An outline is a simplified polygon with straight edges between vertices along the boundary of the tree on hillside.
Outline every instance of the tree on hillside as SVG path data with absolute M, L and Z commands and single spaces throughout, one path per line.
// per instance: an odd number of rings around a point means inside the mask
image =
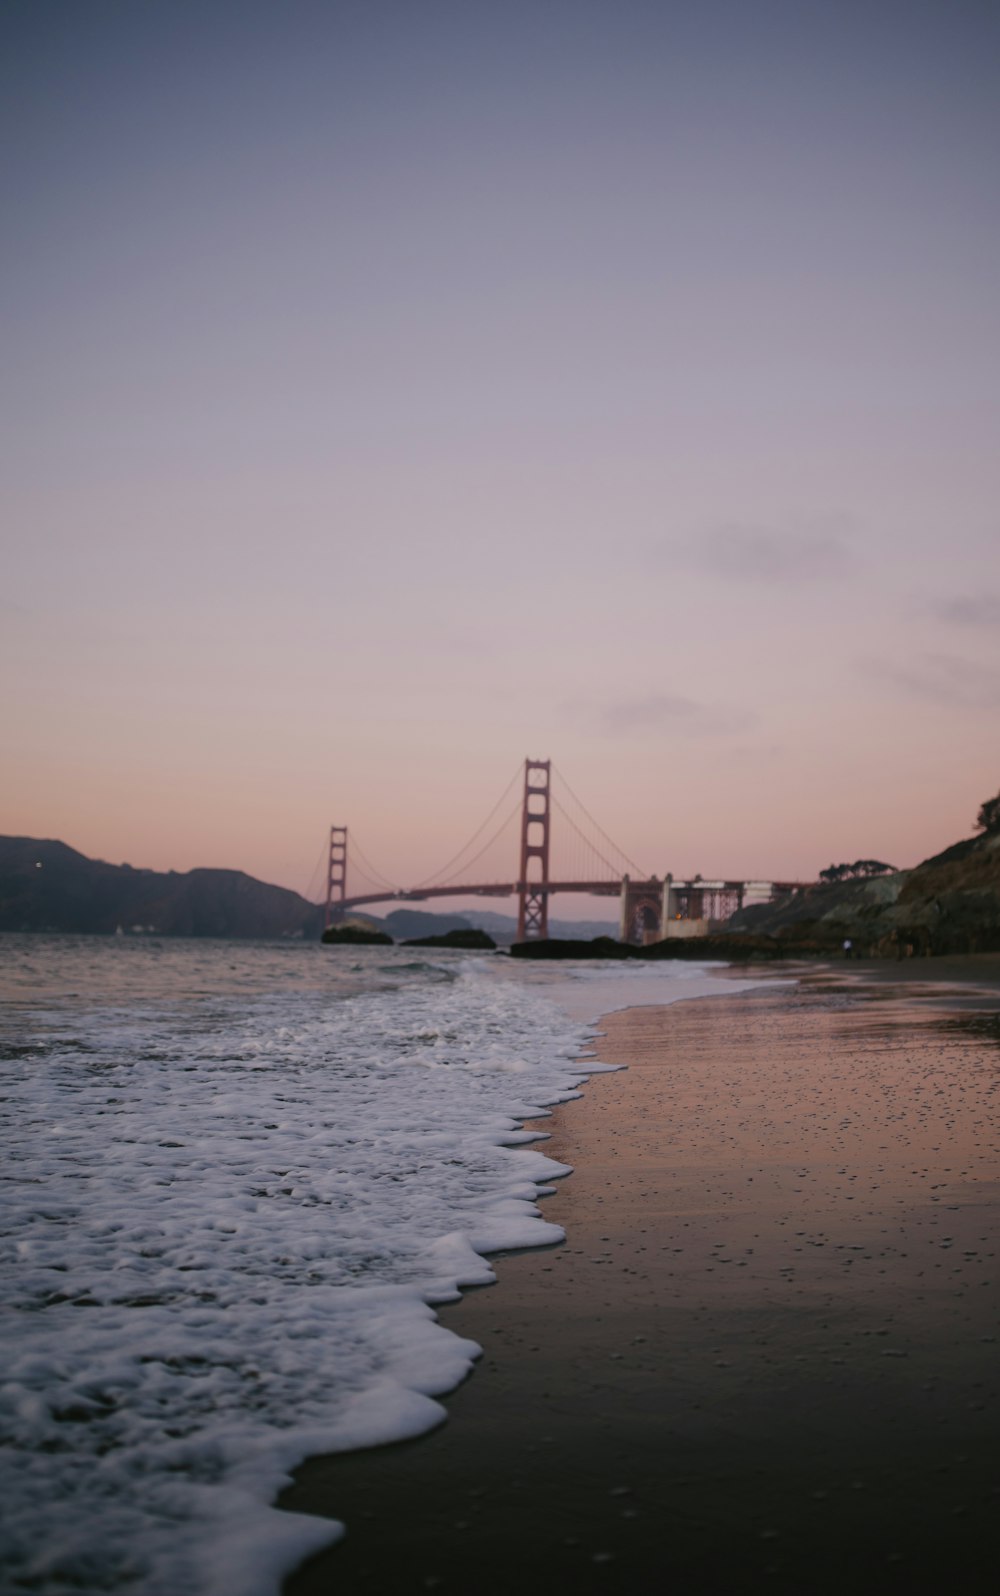
M 894 872 L 896 867 L 881 861 L 873 860 L 858 860 L 852 863 L 843 863 L 831 866 L 819 873 L 819 880 L 834 883 L 848 879 L 866 878 Z
M 1000 830 L 1000 794 L 986 801 L 981 805 L 976 822 L 977 828 L 987 833 Z

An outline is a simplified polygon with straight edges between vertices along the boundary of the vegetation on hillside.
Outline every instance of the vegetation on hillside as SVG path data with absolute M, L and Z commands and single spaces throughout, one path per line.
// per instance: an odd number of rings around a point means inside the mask
M 990 833 L 1000 830 L 1000 794 L 999 794 L 983 802 L 978 813 L 976 823 L 977 829 Z
M 896 873 L 896 866 L 875 860 L 858 860 L 851 864 L 843 863 L 831 866 L 819 872 L 819 880 L 827 882 L 836 882 L 848 879 L 865 879 L 880 875 Z

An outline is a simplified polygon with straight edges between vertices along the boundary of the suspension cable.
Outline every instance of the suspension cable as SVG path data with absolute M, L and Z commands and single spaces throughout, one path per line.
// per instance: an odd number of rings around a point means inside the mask
M 378 894 L 388 896 L 398 896 L 397 889 L 386 887 L 384 883 L 368 875 L 366 871 L 355 863 L 350 867 L 352 891 L 347 896 L 359 896 L 358 887 L 371 886 Z
M 361 861 L 360 873 L 367 876 L 368 880 L 375 885 L 380 885 L 387 890 L 395 892 L 399 890 L 396 884 L 390 881 L 371 864 L 357 840 L 356 833 L 352 829 L 349 833 L 348 854 L 348 865 L 350 869 L 352 856 L 357 853 Z
M 620 873 L 618 867 L 606 858 L 575 822 L 570 814 L 553 794 L 552 801 L 554 807 L 583 841 L 593 855 L 603 863 L 615 877 Z
M 446 886 L 455 880 L 456 876 L 465 872 L 492 847 L 504 831 L 517 816 L 520 810 L 521 804 L 519 799 L 518 802 L 499 827 L 477 853 L 463 864 L 460 870 L 455 872 L 453 876 L 447 877 L 440 881 L 439 885 Z
M 303 896 L 310 902 L 323 901 L 315 899 L 313 895 L 318 889 L 318 882 L 322 877 L 323 866 L 327 855 L 327 844 L 325 840 L 321 846 L 318 859 L 309 880 L 309 884 Z
M 472 846 L 490 823 L 520 777 L 524 767 L 519 765 L 499 798 L 483 822 L 472 835 L 463 847 L 439 869 L 418 882 L 412 890 L 417 890 L 421 887 L 437 883 L 446 884 L 441 878 L 455 865 Z M 482 850 L 475 857 L 481 857 Z M 470 865 L 475 860 L 469 860 Z
M 605 841 L 631 868 L 640 877 L 650 879 L 648 872 L 644 872 L 604 830 L 592 815 L 574 791 L 561 771 L 554 770 L 570 795 Z

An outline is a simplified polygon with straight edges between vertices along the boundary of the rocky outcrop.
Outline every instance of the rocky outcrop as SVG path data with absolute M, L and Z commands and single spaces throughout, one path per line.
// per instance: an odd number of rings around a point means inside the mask
M 587 941 L 581 941 L 554 937 L 514 943 L 509 950 L 510 956 L 516 958 L 543 960 L 574 959 L 628 959 L 638 955 L 644 950 L 617 941 L 610 937 L 603 936 Z
M 778 905 L 762 905 L 739 912 L 730 920 L 727 930 L 775 937 L 788 952 L 827 952 L 839 950 L 848 938 L 859 955 L 906 957 L 927 954 L 960 954 L 1000 950 L 1000 832 L 994 831 L 956 844 L 912 869 L 866 880 L 813 887 Z
M 496 950 L 497 943 L 484 931 L 470 927 L 466 929 L 454 929 L 441 934 L 408 939 L 403 945 L 410 947 L 423 947 L 477 951 Z
M 354 922 L 348 922 L 325 928 L 320 939 L 324 944 L 335 945 L 372 945 L 393 946 L 393 937 L 367 924 Z
M 752 961 L 784 957 L 787 950 L 777 938 L 761 935 L 720 934 L 686 938 L 672 937 L 646 945 L 627 944 L 605 936 L 586 941 L 554 938 L 516 943 L 509 949 L 511 957 L 538 960 L 634 960 L 653 961 L 687 959 L 699 960 Z

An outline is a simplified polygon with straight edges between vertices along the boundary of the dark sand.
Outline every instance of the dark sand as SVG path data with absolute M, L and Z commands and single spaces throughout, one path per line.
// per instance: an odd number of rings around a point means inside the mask
M 564 1247 L 502 1258 L 496 1287 L 469 1293 L 440 1317 L 485 1348 L 475 1375 L 447 1400 L 449 1423 L 417 1442 L 309 1462 L 282 1505 L 346 1519 L 348 1537 L 287 1582 L 286 1593 L 506 1592 L 910 1591 L 993 1592 L 1000 1549 L 1000 1386 L 997 1269 L 1000 1211 L 996 1136 L 1000 1051 L 1000 958 L 813 970 L 793 992 L 768 982 L 759 991 L 609 1015 L 599 1056 L 631 1068 L 591 1080 L 580 1100 L 558 1109 L 546 1151 L 576 1168 L 544 1208 L 569 1234 Z

